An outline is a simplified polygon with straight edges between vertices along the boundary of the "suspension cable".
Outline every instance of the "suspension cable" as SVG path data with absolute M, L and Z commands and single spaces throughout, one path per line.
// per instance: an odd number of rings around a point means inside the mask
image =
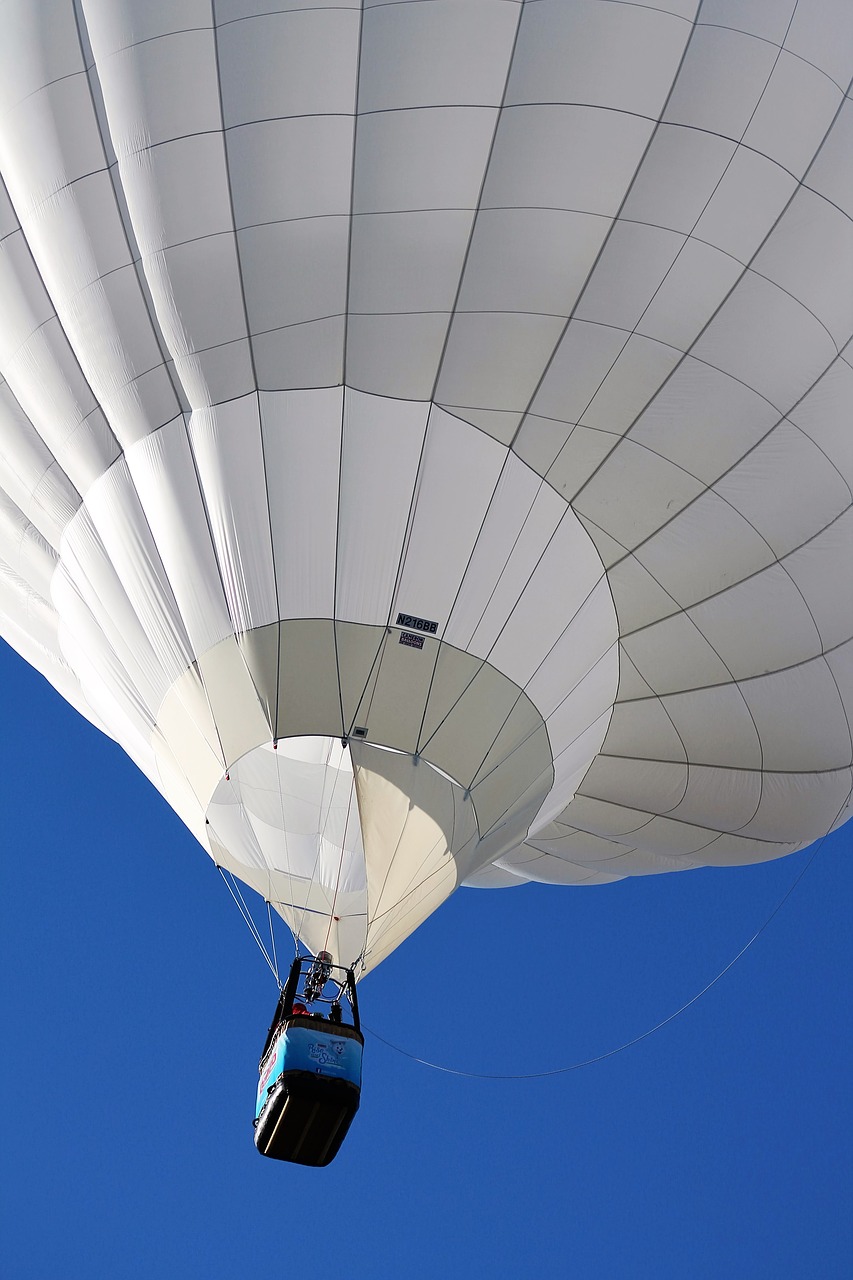
M 222 867 L 216 864 L 216 868 L 222 878 L 250 931 L 274 977 L 279 982 L 277 967 L 270 958 L 256 925 L 250 914 L 232 873 L 229 872 L 232 884 L 228 880 Z
M 295 930 L 295 938 L 298 952 L 301 941 L 301 933 L 304 926 L 311 890 L 314 886 L 319 868 L 323 841 L 330 816 L 339 775 L 337 773 L 332 785 L 325 817 L 317 839 L 317 845 L 308 888 L 299 923 Z M 326 786 L 329 779 L 329 768 L 334 741 L 330 736 L 328 742 L 320 800 L 320 817 L 323 818 L 323 806 L 326 795 Z M 294 903 L 294 921 L 296 914 L 296 909 Z
M 268 898 L 266 903 L 270 935 L 272 956 L 274 967 L 274 973 L 280 989 L 282 985 L 279 972 L 276 950 L 275 935 L 274 933 L 271 904 Z
M 276 762 L 275 770 L 277 780 L 281 829 L 283 840 L 288 881 L 289 899 L 294 918 L 296 912 L 294 892 L 294 881 L 288 840 L 287 825 L 282 784 L 282 771 L 278 755 L 278 739 L 273 738 L 273 750 Z M 295 953 L 299 952 L 299 939 L 298 932 L 293 933 Z M 268 903 L 272 896 L 272 872 L 270 868 L 268 875 L 270 890 L 268 897 Z M 273 952 L 276 947 L 273 939 Z
M 348 802 L 340 855 L 333 897 L 329 913 L 329 920 L 324 947 L 324 951 L 328 946 L 333 924 L 335 918 L 334 914 L 336 906 L 343 863 L 346 851 L 346 845 L 355 786 L 355 775 L 353 771 Z

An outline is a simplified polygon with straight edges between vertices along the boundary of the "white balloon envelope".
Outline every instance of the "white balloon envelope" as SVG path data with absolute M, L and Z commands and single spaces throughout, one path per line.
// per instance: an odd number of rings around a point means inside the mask
M 588 0 L 285 3 L 281 0 L 8 0 L 0 29 L 0 631 L 67 699 L 123 746 L 218 862 L 267 898 L 311 949 L 370 969 L 459 885 L 600 884 L 630 875 L 753 862 L 796 850 L 850 816 L 853 199 L 851 188 L 853 9 L 847 1 L 669 0 L 657 7 Z

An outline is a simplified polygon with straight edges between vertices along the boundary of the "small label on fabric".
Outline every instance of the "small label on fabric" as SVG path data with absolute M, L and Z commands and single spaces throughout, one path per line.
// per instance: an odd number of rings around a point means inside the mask
M 399 612 L 397 618 L 395 625 L 430 634 L 437 634 L 438 622 L 428 620 Z
M 402 631 L 399 638 L 399 643 L 418 649 L 423 649 L 425 636 L 419 635 L 406 631 Z

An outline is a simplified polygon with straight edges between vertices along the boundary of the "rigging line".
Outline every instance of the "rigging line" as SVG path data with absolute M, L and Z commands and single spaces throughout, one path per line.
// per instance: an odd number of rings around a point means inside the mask
M 324 947 L 325 951 L 328 947 L 334 916 L 343 862 L 346 851 L 346 842 L 351 812 L 353 796 L 355 791 L 355 775 L 353 767 L 352 780 L 348 803 L 338 869 L 333 897 L 329 913 L 329 922 Z
M 293 874 L 289 849 L 286 817 L 285 819 L 281 766 L 277 751 L 278 738 L 274 738 L 273 747 L 278 788 L 281 824 L 288 880 L 288 885 L 290 901 L 294 902 Z M 298 932 L 291 929 L 294 942 L 295 954 L 299 953 L 299 941 Z M 269 876 L 271 888 L 271 871 Z
M 375 1038 L 398 1053 L 421 1065 L 459 1077 L 484 1080 L 533 1080 L 565 1074 L 609 1059 L 640 1043 L 675 1020 L 697 1002 L 727 974 L 765 931 L 796 889 L 811 866 L 830 832 L 826 832 L 816 844 L 808 860 L 785 893 L 759 928 L 715 977 L 676 1010 L 650 1028 L 620 1045 L 605 1052 L 569 1065 L 539 1072 L 511 1074 L 472 1072 L 454 1068 L 423 1059 L 384 1038 L 362 1021 L 361 1026 Z
M 278 965 L 272 915 L 270 899 L 267 899 L 267 907 L 269 927 L 271 943 L 271 948 L 274 965 L 274 972 L 280 988 L 281 983 Z
M 238 881 L 234 874 L 229 870 L 228 874 L 239 898 L 253 933 L 258 943 L 263 949 L 269 963 L 271 964 L 269 954 L 266 950 L 261 937 L 260 931 L 250 911 L 243 895 Z
M 322 846 L 331 811 L 340 774 L 340 770 L 335 770 L 335 776 L 332 782 L 325 817 L 323 819 L 323 808 L 326 798 L 326 787 L 329 780 L 329 772 L 331 756 L 335 740 L 328 736 L 323 779 L 321 789 L 319 811 L 319 816 L 322 821 L 322 826 L 317 834 L 317 844 L 310 877 L 305 893 L 305 899 L 296 933 L 297 955 L 301 941 L 301 934 L 304 924 L 311 892 L 319 870 Z
M 278 981 L 275 968 L 261 939 L 253 920 L 249 914 L 241 895 L 238 897 L 228 880 L 222 867 L 217 864 L 216 868 L 219 872 L 242 916 L 273 974 Z M 232 874 L 230 879 L 236 884 Z
M 230 888 L 234 890 L 233 896 L 255 940 L 271 968 L 273 967 L 268 953 L 261 937 L 260 932 L 251 914 L 234 875 L 229 871 Z

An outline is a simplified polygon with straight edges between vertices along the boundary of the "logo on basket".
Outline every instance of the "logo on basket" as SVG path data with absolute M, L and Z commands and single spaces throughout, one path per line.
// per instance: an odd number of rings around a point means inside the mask
M 311 1045 L 309 1051 L 309 1056 L 318 1062 L 319 1066 L 332 1066 L 341 1067 L 343 1063 L 343 1057 L 345 1049 L 345 1040 L 336 1040 L 328 1042 L 316 1042 Z
M 260 1079 L 259 1084 L 259 1097 L 262 1092 L 270 1077 L 276 1064 L 276 1055 L 271 1055 Z

